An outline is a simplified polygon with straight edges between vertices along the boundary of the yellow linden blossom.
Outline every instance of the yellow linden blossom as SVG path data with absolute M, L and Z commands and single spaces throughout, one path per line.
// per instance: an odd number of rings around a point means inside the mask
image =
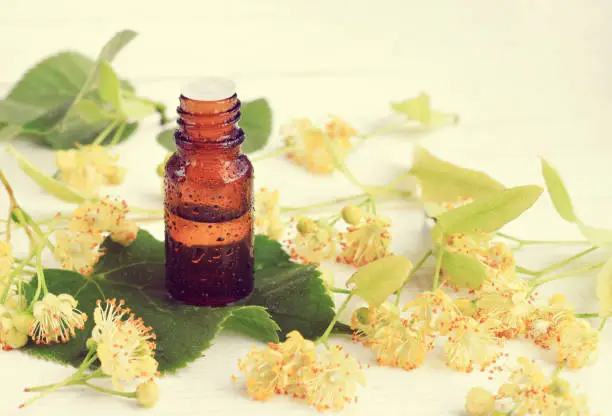
M 95 265 L 103 254 L 100 250 L 100 246 L 105 238 L 100 234 L 93 234 L 76 232 L 60 230 L 56 232 L 55 255 L 56 260 L 60 262 L 63 269 L 76 271 L 86 276 L 92 272 Z
M 353 137 L 357 136 L 356 130 L 348 123 L 337 116 L 333 115 L 329 115 L 329 120 L 324 127 L 329 138 L 333 140 L 337 140 L 346 141 Z
M 40 300 L 35 302 L 33 306 L 33 313 L 34 319 L 29 334 L 37 344 L 48 344 L 53 342 L 60 343 L 65 343 L 76 335 L 76 329 L 81 330 L 84 328 L 87 317 L 84 313 L 77 309 L 77 302 L 71 295 L 65 294 L 56 295 L 48 293 Z
M 389 228 L 391 225 L 391 220 L 383 216 L 378 216 L 374 217 L 366 217 L 363 221 L 356 225 L 352 225 L 348 227 L 346 232 L 340 234 L 341 240 L 342 251 L 337 260 L 349 264 L 359 267 L 391 254 L 390 248 L 392 237 Z
M 568 383 L 564 380 L 557 378 L 551 380 L 544 375 L 540 367 L 534 362 L 522 357 L 519 361 L 520 366 L 511 372 L 508 381 L 500 386 L 497 397 L 500 402 L 511 402 L 505 407 L 514 408 L 513 415 L 526 416 L 535 414 L 549 416 L 569 415 L 573 416 L 588 415 L 589 411 L 585 395 L 573 395 Z
M 532 316 L 528 319 L 527 338 L 532 339 L 536 345 L 548 350 L 559 342 L 559 338 L 562 328 L 575 318 L 573 306 L 567 302 L 564 296 L 560 294 L 556 294 L 550 298 L 547 306 L 537 308 L 533 311 Z
M 367 307 L 363 307 L 355 310 L 351 318 L 351 327 L 354 331 L 354 339 L 359 342 L 363 343 L 364 346 L 370 346 L 373 344 L 375 337 L 379 330 L 389 325 L 392 321 L 400 319 L 400 311 L 399 307 L 391 303 L 386 302 L 375 308 L 371 306 Z
M 468 373 L 473 371 L 475 365 L 480 366 L 483 370 L 495 362 L 500 355 L 497 349 L 501 344 L 499 339 L 494 333 L 495 324 L 489 321 L 481 322 L 470 317 L 465 317 L 454 323 L 452 330 L 444 347 L 447 361 L 447 365 L 459 371 Z
M 424 323 L 424 330 L 429 334 L 447 335 L 453 328 L 453 323 L 460 317 L 461 313 L 450 297 L 440 288 L 434 291 L 426 291 L 419 294 L 416 299 L 405 305 L 404 311 L 409 310 L 413 318 Z
M 351 132 L 350 126 L 336 118 L 331 120 L 326 127 L 327 133 L 318 127 L 314 126 L 311 120 L 307 119 L 299 119 L 293 120 L 289 125 L 281 127 L 281 134 L 284 139 L 285 146 L 289 150 L 286 154 L 287 158 L 302 166 L 313 173 L 324 174 L 329 174 L 335 170 L 335 165 L 328 149 L 328 145 L 334 149 L 335 156 L 341 161 L 346 158 L 352 146 L 350 142 L 350 136 L 346 136 Z
M 281 344 L 270 343 L 267 348 L 253 349 L 244 360 L 239 360 L 239 369 L 245 373 L 248 395 L 255 400 L 267 400 L 276 394 L 290 394 L 296 397 L 305 398 L 307 393 L 307 385 L 314 374 L 312 367 L 316 360 L 316 356 L 314 343 L 304 339 L 298 331 L 292 331 L 287 336 L 287 340 Z
M 125 177 L 125 169 L 117 165 L 118 156 L 110 154 L 106 148 L 98 145 L 84 145 L 76 149 L 62 150 L 56 152 L 56 164 L 59 170 L 60 179 L 64 182 L 75 188 L 92 194 L 96 194 L 101 186 L 108 185 L 113 185 L 122 183 Z
M 270 191 L 265 188 L 261 188 L 255 195 L 255 233 L 262 234 L 269 236 L 272 240 L 279 240 L 282 236 L 284 229 L 280 216 L 281 211 L 278 203 L 279 197 L 278 190 Z
M 492 320 L 498 322 L 498 327 L 495 331 L 499 337 L 509 339 L 525 333 L 528 323 L 534 308 L 529 293 L 529 287 L 527 283 L 521 279 L 517 278 L 511 280 L 499 279 L 492 281 L 486 281 L 477 295 L 477 314 L 485 320 Z
M 138 225 L 133 221 L 127 218 L 129 211 L 127 203 L 123 200 L 107 196 L 98 202 L 88 202 L 81 205 L 72 213 L 69 224 L 69 228 L 74 231 L 85 233 L 96 234 L 109 232 L 112 240 L 125 246 L 129 245 L 136 239 L 138 231 Z
M 118 303 L 114 300 L 106 300 L 104 304 L 98 300 L 94 314 L 94 318 L 96 325 L 92 333 L 92 339 L 96 340 L 98 358 L 101 364 L 100 368 L 107 375 L 111 377 L 115 388 L 122 390 L 122 383 L 140 379 L 152 379 L 157 373 L 158 362 L 154 359 L 155 341 L 155 335 L 151 333 L 151 328 L 145 326 L 141 318 L 137 318 L 127 309 L 123 308 L 123 302 Z
M 592 327 L 587 320 L 579 318 L 571 320 L 561 327 L 560 331 L 557 361 L 562 364 L 574 369 L 579 369 L 591 364 L 597 359 L 600 339 L 600 332 Z
M 291 241 L 290 252 L 291 257 L 302 262 L 307 264 L 312 263 L 318 263 L 333 258 L 336 252 L 336 232 L 330 225 L 324 222 L 319 221 L 310 223 L 308 229 L 298 232 L 297 236 Z
M 366 379 L 360 363 L 352 356 L 344 352 L 340 345 L 332 345 L 323 355 L 321 362 L 318 364 L 313 377 L 308 387 L 307 394 L 308 402 L 319 410 L 329 410 L 327 409 L 339 410 L 343 409 L 346 403 L 350 403 L 357 400 L 355 394 L 357 389 L 357 385 L 365 386 Z

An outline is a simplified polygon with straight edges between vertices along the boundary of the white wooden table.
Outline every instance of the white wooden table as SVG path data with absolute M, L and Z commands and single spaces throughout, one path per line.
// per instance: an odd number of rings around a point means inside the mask
M 457 111 L 463 120 L 459 127 L 440 130 L 421 141 L 423 145 L 440 157 L 465 166 L 482 169 L 507 185 L 542 183 L 537 156 L 544 155 L 561 171 L 581 217 L 595 225 L 612 227 L 612 173 L 610 169 L 612 96 L 611 2 L 499 0 L 494 1 L 298 1 L 249 0 L 160 2 L 108 0 L 96 3 L 70 0 L 32 2 L 0 0 L 0 95 L 27 69 L 43 56 L 67 47 L 93 56 L 112 33 L 128 27 L 141 34 L 116 60 L 117 71 L 134 82 L 140 93 L 175 107 L 180 85 L 191 76 L 220 75 L 235 79 L 242 99 L 266 96 L 273 106 L 275 128 L 294 117 L 318 117 L 334 112 L 362 128 L 388 114 L 388 102 L 428 91 L 438 108 Z M 251 401 L 231 380 L 237 363 L 253 342 L 243 337 L 222 335 L 204 357 L 174 376 L 161 378 L 162 399 L 151 415 L 315 414 L 313 409 L 281 397 L 264 404 Z M 392 415 L 444 416 L 461 414 L 466 391 L 475 384 L 495 388 L 502 378 L 488 382 L 485 375 L 453 373 L 445 368 L 436 349 L 421 368 L 412 372 L 374 367 L 367 370 L 368 387 L 360 391 L 359 405 L 346 408 L 346 415 L 370 415 L 381 412 Z M 15 407 L 27 397 L 22 387 L 59 381 L 72 370 L 15 352 L 0 354 L 0 415 L 75 414 L 131 414 L 136 405 L 78 388 L 57 393 L 20 412 Z M 166 153 L 154 141 L 158 128 L 152 119 L 142 124 L 135 137 L 120 146 L 122 164 L 130 169 L 126 182 L 112 191 L 138 206 L 158 207 L 162 201 L 155 167 Z M 283 205 L 297 205 L 358 192 L 339 175 L 324 179 L 314 177 L 280 159 L 256 163 L 257 185 L 280 189 Z M 364 182 L 383 183 L 409 166 L 413 141 L 399 136 L 370 141 L 352 154 L 348 164 Z M 607 381 L 612 373 L 612 328 L 604 330 L 601 356 L 596 366 L 564 375 L 588 391 L 593 410 L 605 415 L 612 409 L 612 401 Z M 577 231 L 558 217 L 545 194 L 531 211 L 506 228 L 508 232 L 527 238 L 577 238 Z M 40 191 L 19 169 L 0 143 L 0 166 L 7 174 L 22 204 L 35 214 L 44 215 L 66 207 Z M 393 219 L 394 251 L 411 256 L 422 245 L 423 215 L 415 210 L 389 210 L 381 209 Z M 577 278 L 544 286 L 541 293 L 564 292 L 584 312 L 597 311 L 593 278 Z M 517 258 L 524 266 L 539 267 L 569 255 L 575 248 L 549 248 L 522 250 Z M 54 171 L 54 159 L 51 151 L 20 142 L 17 147 L 48 172 Z M 508 343 L 508 352 L 550 359 L 525 341 Z M 373 362 L 369 351 L 349 342 L 346 349 L 365 362 Z M 338 285 L 349 275 L 350 269 L 335 266 Z M 163 235 L 162 224 L 147 226 L 160 239 Z M 7 198 L 0 191 L 0 212 L 6 212 Z M 275 134 L 268 148 L 281 143 Z

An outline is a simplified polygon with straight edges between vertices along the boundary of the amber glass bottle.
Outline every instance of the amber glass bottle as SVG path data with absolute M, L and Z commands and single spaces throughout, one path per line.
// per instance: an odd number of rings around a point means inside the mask
M 170 296 L 180 302 L 204 306 L 223 306 L 244 298 L 253 290 L 253 168 L 247 157 L 240 153 L 240 145 L 245 139 L 244 131 L 237 125 L 240 115 L 240 103 L 230 80 L 206 79 L 183 89 L 178 110 L 178 127 L 175 133 L 177 151 L 166 164 L 165 181 L 165 200 L 166 288 Z

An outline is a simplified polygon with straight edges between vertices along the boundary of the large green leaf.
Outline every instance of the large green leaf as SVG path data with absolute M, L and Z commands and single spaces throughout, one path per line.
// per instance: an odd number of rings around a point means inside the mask
M 556 210 L 562 218 L 569 222 L 576 222 L 577 220 L 569 194 L 560 176 L 554 167 L 548 162 L 543 157 L 541 161 L 542 167 L 542 172 L 546 183 L 547 189 Z
M 174 303 L 167 298 L 165 288 L 164 244 L 144 231 L 140 231 L 137 240 L 127 248 L 107 240 L 104 247 L 106 252 L 92 274 L 86 277 L 74 272 L 50 269 L 44 271 L 50 291 L 56 293 L 71 293 L 79 302 L 79 308 L 90 315 L 97 299 L 110 298 L 123 299 L 136 315 L 142 317 L 146 324 L 152 327 L 157 336 L 157 357 L 162 372 L 173 372 L 201 356 L 203 350 L 209 347 L 217 333 L 224 327 L 267 342 L 276 342 L 278 327 L 266 310 L 285 327 L 280 328 L 284 334 L 293 329 L 305 329 L 306 333 L 318 335 L 322 325 L 327 326 L 331 319 L 333 303 L 326 293 L 313 267 L 291 263 L 278 244 L 263 237 L 256 237 L 256 289 L 252 296 L 240 305 L 221 308 L 203 308 Z M 85 341 L 89 337 L 93 324 L 90 319 L 85 330 L 79 332 L 78 337 L 66 344 L 47 346 L 27 345 L 25 351 L 36 356 L 74 365 L 78 364 L 85 353 Z M 29 287 L 30 293 L 36 284 L 35 278 Z M 326 323 L 321 322 L 321 316 L 325 316 Z M 281 262 L 271 261 L 283 258 Z
M 272 112 L 269 103 L 264 99 L 258 99 L 248 102 L 243 102 L 241 110 L 241 119 L 239 123 L 240 127 L 245 131 L 246 139 L 242 144 L 242 151 L 247 154 L 257 151 L 265 146 L 270 136 L 272 127 Z
M 439 244 L 444 235 L 455 233 L 479 231 L 487 233 L 497 231 L 506 224 L 515 219 L 533 205 L 543 191 L 539 186 L 532 185 L 528 186 L 522 186 L 506 189 L 480 199 L 468 204 L 446 212 L 437 217 L 436 224 L 432 231 L 433 240 Z
M 435 157 L 421 146 L 417 146 L 415 150 L 411 172 L 420 182 L 424 200 L 436 202 L 455 202 L 458 198 L 469 197 L 476 199 L 505 189 L 504 185 L 498 182 L 483 172 L 460 167 Z

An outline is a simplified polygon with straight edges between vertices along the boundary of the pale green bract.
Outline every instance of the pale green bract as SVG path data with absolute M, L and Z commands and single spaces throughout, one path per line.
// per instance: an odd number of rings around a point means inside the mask
M 453 252 L 445 251 L 442 260 L 442 268 L 446 277 L 448 277 L 450 283 L 456 286 L 471 289 L 476 289 L 480 287 L 487 274 L 487 270 L 485 266 L 475 258 L 465 254 Z
M 542 171 L 550 197 L 556 210 L 562 218 L 569 222 L 574 222 L 578 221 L 568 192 L 560 176 L 554 167 L 549 162 L 542 158 L 541 160 L 542 166 Z
M 398 113 L 406 116 L 408 120 L 419 121 L 424 127 L 433 127 L 441 125 L 456 124 L 459 120 L 459 115 L 432 110 L 429 95 L 425 93 L 421 93 L 420 95 L 414 98 L 398 102 L 391 103 L 392 109 Z
M 121 101 L 120 82 L 115 72 L 109 62 L 103 59 L 99 64 L 99 78 L 98 89 L 101 99 L 109 104 L 117 110 L 121 112 Z
M 476 231 L 488 233 L 495 232 L 519 216 L 534 204 L 544 190 L 540 186 L 529 185 L 506 189 L 482 198 L 468 204 L 446 212 L 437 217 L 436 224 L 432 230 L 433 241 L 439 244 L 445 235 L 456 233 L 471 232 Z
M 601 317 L 608 317 L 612 316 L 612 258 L 610 258 L 599 272 L 597 277 L 596 288 L 596 295 L 600 303 L 600 311 L 599 313 Z
M 372 262 L 358 269 L 347 282 L 347 287 L 353 286 L 352 292 L 366 301 L 370 305 L 375 307 L 381 304 L 393 293 L 400 289 L 408 277 L 412 267 L 412 263 L 407 258 L 397 255 L 391 255 Z
M 603 248 L 612 249 L 612 230 L 599 228 L 586 225 L 578 220 L 578 225 L 579 229 L 582 234 L 588 241 L 597 246 Z
M 460 198 L 470 197 L 476 199 L 483 197 L 504 189 L 505 186 L 484 173 L 479 171 L 460 167 L 437 158 L 421 146 L 416 146 L 412 166 L 410 171 L 420 182 L 422 193 L 422 197 L 425 201 L 438 202 L 453 202 Z
M 63 201 L 71 203 L 79 204 L 84 202 L 93 198 L 93 195 L 88 195 L 69 186 L 45 174 L 32 165 L 28 160 L 13 147 L 9 145 L 6 150 L 15 157 L 21 170 L 27 175 L 43 189 Z

